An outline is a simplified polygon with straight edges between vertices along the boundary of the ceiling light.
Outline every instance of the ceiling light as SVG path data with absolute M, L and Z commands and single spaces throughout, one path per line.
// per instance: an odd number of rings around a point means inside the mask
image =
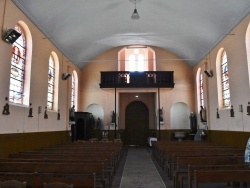
M 132 14 L 131 18 L 134 20 L 138 20 L 140 17 L 137 11 L 136 7 L 136 3 L 140 2 L 142 0 L 130 0 L 130 2 L 135 4 L 135 8 L 133 13 Z
M 133 20 L 138 20 L 140 17 L 137 11 L 136 6 L 135 4 L 135 8 L 133 13 L 131 17 Z

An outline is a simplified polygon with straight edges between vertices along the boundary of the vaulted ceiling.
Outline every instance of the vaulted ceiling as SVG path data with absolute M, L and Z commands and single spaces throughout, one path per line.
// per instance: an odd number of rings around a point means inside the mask
M 195 65 L 210 52 L 213 47 L 227 35 L 235 37 L 231 31 L 250 11 L 250 0 L 41 0 L 12 0 L 24 13 L 45 35 L 57 48 L 63 52 L 65 56 L 75 64 L 81 68 L 92 59 L 99 54 L 114 47 L 138 44 L 145 45 L 156 46 L 168 50 L 187 62 L 191 66 Z M 136 6 L 140 19 L 132 21 L 131 16 L 135 7 L 135 1 L 137 1 Z M 107 59 L 102 61 L 107 63 Z

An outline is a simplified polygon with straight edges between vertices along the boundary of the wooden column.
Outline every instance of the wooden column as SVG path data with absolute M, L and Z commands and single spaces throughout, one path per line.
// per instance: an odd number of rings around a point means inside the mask
M 158 140 L 161 140 L 161 136 L 160 133 L 161 135 L 160 128 L 160 88 L 158 88 Z
M 116 119 L 117 115 L 116 114 L 117 114 L 116 109 L 116 89 L 115 87 L 115 140 L 117 137 L 117 132 L 116 134 L 117 126 Z

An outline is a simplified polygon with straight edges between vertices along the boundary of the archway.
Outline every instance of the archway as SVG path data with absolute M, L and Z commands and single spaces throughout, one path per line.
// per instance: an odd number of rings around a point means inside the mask
M 88 106 L 86 111 L 92 113 L 92 114 L 94 118 L 94 122 L 93 129 L 103 129 L 104 115 L 104 111 L 101 105 L 97 104 L 92 104 Z
M 149 112 L 148 108 L 143 102 L 137 101 L 133 101 L 126 107 L 125 116 L 125 138 L 123 139 L 125 143 L 123 144 L 128 145 L 146 146 L 149 128 Z

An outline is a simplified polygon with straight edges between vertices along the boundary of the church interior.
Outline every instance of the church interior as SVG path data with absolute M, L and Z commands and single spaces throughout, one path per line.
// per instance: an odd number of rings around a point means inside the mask
M 216 177 L 223 182 L 232 182 L 232 186 L 250 186 L 250 170 L 245 168 L 250 161 L 250 86 L 250 0 L 226 0 L 202 2 L 198 0 L 179 0 L 178 2 L 170 0 L 130 0 L 76 1 L 58 0 L 49 1 L 31 0 L 0 0 L 0 19 L 1 31 L 0 52 L 0 107 L 2 111 L 0 119 L 0 182 L 6 179 L 5 163 L 12 172 L 16 170 L 17 164 L 27 162 L 26 166 L 17 169 L 38 169 L 42 172 L 34 178 L 26 174 L 28 188 L 30 185 L 29 180 L 36 183 L 43 180 L 49 181 L 63 181 L 63 178 L 47 177 L 46 165 L 54 163 L 57 169 L 62 168 L 66 151 L 72 155 L 68 162 L 75 167 L 75 176 L 67 174 L 69 181 L 59 186 L 83 187 L 74 183 L 82 170 L 77 170 L 87 162 L 74 161 L 73 156 L 80 152 L 83 159 L 83 152 L 88 152 L 88 163 L 98 155 L 98 161 L 108 158 L 112 153 L 112 162 L 105 165 L 107 173 L 101 183 L 95 180 L 101 178 L 87 172 L 81 181 L 87 184 L 93 179 L 93 184 L 85 187 L 107 187 L 111 188 L 144 187 L 199 187 L 203 184 L 216 182 Z M 189 180 L 187 176 L 187 165 L 183 173 L 184 157 L 191 165 L 193 158 L 198 156 L 200 164 L 217 165 L 224 172 L 193 169 L 195 178 Z M 176 165 L 172 152 L 185 149 L 191 152 L 179 156 L 180 166 Z M 43 158 L 36 158 L 35 152 L 44 153 Z M 135 168 L 134 161 L 138 161 L 138 171 L 130 171 Z M 55 158 L 49 159 L 48 153 L 54 151 Z M 206 163 L 212 155 L 215 163 Z M 134 180 L 137 176 L 142 180 L 138 183 Z M 20 160 L 23 154 L 28 158 Z M 225 166 L 234 163 L 227 170 Z M 60 165 L 57 160 L 61 154 Z M 196 157 L 194 164 L 198 165 Z M 32 156 L 36 162 L 31 161 Z

